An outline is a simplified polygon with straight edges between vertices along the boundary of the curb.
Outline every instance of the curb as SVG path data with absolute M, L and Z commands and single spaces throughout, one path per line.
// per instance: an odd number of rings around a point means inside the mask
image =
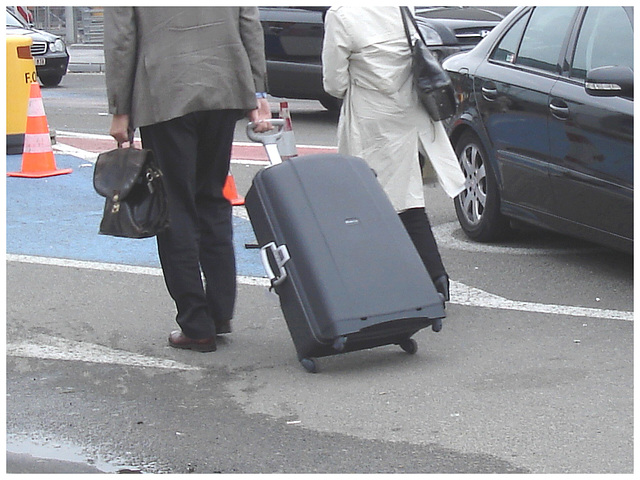
M 94 62 L 81 63 L 69 63 L 67 70 L 68 73 L 105 73 L 105 67 L 103 63 L 92 63 Z
M 71 73 L 104 73 L 105 67 L 103 49 L 102 45 L 94 45 L 74 44 L 68 46 L 68 50 L 70 57 L 69 64 L 67 70 Z

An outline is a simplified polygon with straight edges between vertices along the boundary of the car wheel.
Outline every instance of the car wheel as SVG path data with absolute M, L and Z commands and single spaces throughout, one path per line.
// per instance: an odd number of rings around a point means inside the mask
M 456 144 L 456 153 L 466 179 L 465 189 L 454 201 L 458 220 L 465 234 L 472 239 L 481 242 L 487 242 L 503 238 L 510 230 L 508 221 L 500 212 L 500 200 L 496 177 L 489 162 L 486 152 L 478 138 L 473 133 L 464 133 Z
M 60 84 L 61 80 L 62 80 L 63 76 L 58 74 L 48 74 L 46 75 L 41 75 L 38 77 L 42 83 L 45 87 L 54 87 Z

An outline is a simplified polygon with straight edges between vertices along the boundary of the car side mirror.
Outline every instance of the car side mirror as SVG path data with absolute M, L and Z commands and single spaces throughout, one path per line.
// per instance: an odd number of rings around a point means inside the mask
M 589 95 L 601 97 L 614 97 L 619 96 L 633 98 L 634 94 L 634 74 L 631 68 L 624 66 L 605 66 L 590 70 L 587 73 L 585 84 L 585 90 Z

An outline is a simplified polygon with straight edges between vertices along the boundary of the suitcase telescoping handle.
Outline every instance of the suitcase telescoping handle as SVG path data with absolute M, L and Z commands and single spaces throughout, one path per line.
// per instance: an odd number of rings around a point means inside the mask
M 255 124 L 252 122 L 247 123 L 246 131 L 248 138 L 253 141 L 263 144 L 268 155 L 271 165 L 282 163 L 281 157 L 277 147 L 277 142 L 282 136 L 284 132 L 285 119 L 270 119 L 267 121 L 277 128 L 268 131 L 259 133 L 254 131 Z
M 285 265 L 290 259 L 290 256 L 286 245 L 277 246 L 273 241 L 261 247 L 261 259 L 265 270 L 270 280 L 272 288 L 281 284 L 287 279 L 287 273 Z M 268 256 L 268 252 L 271 252 L 275 261 L 278 271 L 278 275 L 274 274 Z

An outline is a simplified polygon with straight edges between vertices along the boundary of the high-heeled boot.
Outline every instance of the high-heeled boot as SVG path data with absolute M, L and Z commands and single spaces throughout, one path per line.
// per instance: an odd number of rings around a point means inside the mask
M 444 274 L 434 280 L 433 281 L 435 287 L 438 292 L 443 295 L 445 301 L 450 301 L 450 295 L 449 291 L 450 291 L 449 279 L 448 275 Z

